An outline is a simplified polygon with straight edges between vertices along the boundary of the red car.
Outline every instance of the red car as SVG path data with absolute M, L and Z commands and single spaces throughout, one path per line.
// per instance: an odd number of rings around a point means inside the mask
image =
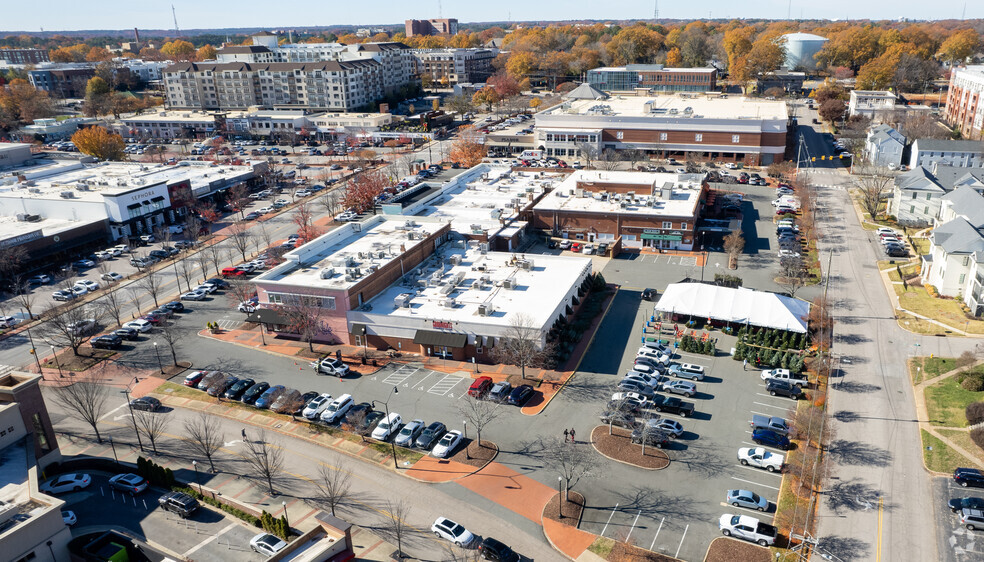
M 185 377 L 183 384 L 190 387 L 195 387 L 208 372 L 209 371 L 194 371 Z
M 790 208 L 779 208 L 776 212 L 777 217 L 778 216 L 786 215 L 788 214 L 793 215 L 797 214 L 795 210 Z
M 163 319 L 162 315 L 158 314 L 155 312 L 151 312 L 141 318 L 155 325 L 160 324 Z
M 475 380 L 469 388 L 468 391 L 468 395 L 477 398 L 482 398 L 490 389 L 492 385 L 492 379 L 487 376 L 482 376 Z
M 575 253 L 580 253 L 582 249 L 582 244 L 579 242 L 574 242 L 571 247 L 571 251 Z

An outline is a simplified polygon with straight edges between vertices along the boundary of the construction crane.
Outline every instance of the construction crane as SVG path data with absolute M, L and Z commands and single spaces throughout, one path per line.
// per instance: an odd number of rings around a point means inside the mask
M 173 3 L 172 6 L 172 13 L 174 20 L 175 35 L 180 37 L 180 33 L 176 16 L 176 12 Z

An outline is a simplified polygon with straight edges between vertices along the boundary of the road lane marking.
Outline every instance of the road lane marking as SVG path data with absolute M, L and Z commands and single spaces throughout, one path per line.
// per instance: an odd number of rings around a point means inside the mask
M 880 562 L 881 553 L 882 549 L 882 535 L 883 513 L 883 498 L 879 496 L 878 521 L 878 526 L 876 548 L 876 562 Z
M 601 533 L 600 532 L 600 536 L 604 536 L 604 534 L 608 527 L 617 509 L 619 504 L 617 502 L 616 505 L 613 509 L 608 520 Z

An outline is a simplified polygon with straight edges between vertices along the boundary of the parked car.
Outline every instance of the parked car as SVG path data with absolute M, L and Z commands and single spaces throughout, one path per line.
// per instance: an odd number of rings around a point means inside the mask
M 783 435 L 788 435 L 789 431 L 788 423 L 783 418 L 754 414 L 750 423 L 752 429 L 768 429 L 776 433 Z
M 315 364 L 317 372 L 323 374 L 327 374 L 337 376 L 340 378 L 347 376 L 350 372 L 348 365 L 339 360 L 330 357 L 326 357 Z
M 255 384 L 254 379 L 246 378 L 238 380 L 228 387 L 223 394 L 224 399 L 236 400 L 240 399 L 243 393 L 248 389 Z
M 521 559 L 512 549 L 503 543 L 491 537 L 486 537 L 479 546 L 479 551 L 484 559 L 496 562 L 517 562 Z
M 216 397 L 224 394 L 228 388 L 229 388 L 238 381 L 238 377 L 223 372 L 223 375 L 213 380 L 206 389 L 206 393 L 210 396 Z
M 367 402 L 359 403 L 352 406 L 345 415 L 344 419 L 344 423 L 351 426 L 354 426 L 363 421 L 370 414 L 374 411 L 371 403 Z
M 67 301 L 78 297 L 70 290 L 59 290 L 52 293 L 53 300 L 58 301 Z
M 77 517 L 73 511 L 67 510 L 63 510 L 61 513 L 64 524 L 68 526 L 72 526 L 77 523 Z
M 111 282 L 115 282 L 119 281 L 123 279 L 123 275 L 113 272 L 107 272 L 100 275 L 100 279 L 106 281 Z
M 612 394 L 609 404 L 609 408 L 622 410 L 626 406 L 637 411 L 643 409 L 650 407 L 652 403 L 651 400 L 640 394 L 635 392 L 616 392 Z M 615 408 L 611 408 L 613 403 L 618 406 Z
M 307 419 L 311 420 L 320 418 L 321 413 L 330 405 L 333 399 L 332 395 L 328 393 L 324 393 L 312 399 L 307 403 L 302 411 L 302 416 Z
M 460 547 L 467 547 L 476 537 L 463 526 L 447 518 L 438 517 L 431 527 L 432 532 L 438 537 L 447 540 Z
M 981 470 L 970 468 L 957 468 L 954 472 L 953 477 L 956 483 L 964 487 L 972 486 L 975 487 L 984 487 L 984 474 Z
M 447 431 L 446 425 L 441 422 L 435 421 L 422 430 L 422 431 L 415 441 L 414 446 L 423 449 L 429 449 L 434 446 Z
M 761 447 L 756 448 L 740 448 L 738 451 L 738 460 L 743 465 L 763 468 L 771 472 L 781 471 L 784 463 L 784 456 L 770 452 Z
M 984 498 L 972 497 L 966 497 L 964 498 L 955 498 L 948 501 L 948 506 L 953 513 L 958 513 L 963 509 L 973 509 L 984 510 Z
M 132 328 L 142 333 L 150 332 L 154 326 L 150 322 L 144 319 L 137 319 L 123 324 L 122 327 L 127 328 Z
M 180 300 L 201 301 L 205 299 L 209 295 L 206 291 L 198 289 L 191 291 L 187 292 L 180 295 Z
M 802 394 L 802 390 L 799 386 L 784 380 L 768 380 L 766 387 L 766 391 L 773 396 L 785 396 L 793 399 L 798 400 Z
M 699 381 L 704 379 L 704 368 L 700 365 L 685 363 L 681 363 L 679 364 L 671 364 L 668 370 L 668 374 L 681 378 L 685 378 Z
M 605 424 L 609 424 L 620 427 L 627 428 L 631 428 L 635 426 L 636 422 L 635 416 L 631 413 L 624 410 L 617 410 L 609 409 L 602 412 L 602 413 L 599 417 L 601 422 Z
M 353 428 L 360 434 L 372 434 L 378 426 L 378 424 L 385 416 L 384 412 L 378 411 L 371 411 Z
M 141 493 L 147 489 L 149 485 L 149 481 L 138 475 L 130 473 L 125 473 L 113 476 L 109 480 L 110 486 L 119 490 L 135 495 Z
M 325 410 L 320 415 L 320 420 L 325 423 L 332 424 L 340 422 L 348 411 L 354 404 L 354 400 L 350 394 L 343 394 L 329 403 Z
M 256 407 L 262 409 L 267 409 L 288 389 L 283 385 L 276 385 L 270 387 L 257 398 L 253 404 Z
M 259 382 L 247 389 L 242 396 L 241 403 L 253 405 L 259 397 L 270 388 L 270 384 L 266 382 Z
M 163 509 L 177 514 L 182 518 L 187 518 L 199 508 L 200 504 L 195 498 L 185 493 L 172 491 L 166 493 L 158 498 L 158 504 Z
M 758 429 L 753 430 L 751 440 L 757 444 L 785 450 L 790 449 L 790 442 L 787 436 L 778 433 L 768 429 Z
M 973 531 L 979 529 L 984 529 L 984 510 L 965 508 L 960 511 L 960 523 L 967 529 Z
M 509 405 L 522 406 L 534 395 L 535 391 L 531 385 L 520 385 L 511 391 L 508 398 Z
M 149 396 L 145 396 L 131 400 L 128 406 L 134 410 L 155 412 L 159 410 L 161 406 L 161 402 L 157 399 Z
M 727 491 L 725 502 L 735 507 L 741 507 L 749 509 L 755 509 L 761 512 L 765 512 L 769 506 L 769 501 L 748 490 L 733 489 Z
M 665 412 L 675 413 L 685 417 L 693 416 L 695 408 L 693 403 L 683 401 L 676 397 L 668 397 L 661 395 L 656 395 L 653 401 L 653 408 L 658 412 Z
M 182 312 L 185 310 L 185 306 L 181 302 L 177 301 L 171 301 L 162 306 L 161 308 L 171 311 L 173 313 Z
M 481 376 L 472 383 L 467 392 L 469 396 L 479 399 L 484 397 L 492 387 L 492 379 L 487 376 Z
M 394 439 L 394 443 L 399 446 L 406 447 L 411 447 L 422 432 L 425 426 L 424 420 L 419 419 L 414 419 L 403 427 Z
M 458 430 L 452 430 L 445 434 L 434 447 L 431 452 L 432 455 L 439 458 L 446 458 L 452 455 L 455 449 L 461 444 L 462 438 L 462 433 Z
M 401 416 L 397 413 L 393 412 L 379 421 L 376 427 L 373 431 L 371 435 L 372 438 L 382 441 L 386 441 L 396 433 L 400 429 L 403 424 Z
M 120 348 L 122 344 L 123 338 L 118 335 L 112 334 L 108 334 L 100 336 L 91 339 L 90 342 L 91 347 L 95 349 L 106 349 L 115 350 Z
M 642 424 L 635 425 L 630 437 L 632 443 L 640 444 L 644 442 L 648 446 L 654 446 L 657 448 L 663 448 L 669 445 L 670 439 L 668 435 L 659 429 L 658 425 L 653 422 L 657 421 L 651 419 Z
M 677 438 L 683 435 L 684 430 L 682 424 L 675 420 L 667 418 L 657 418 L 653 420 L 655 427 L 672 437 Z
M 696 393 L 696 386 L 694 382 L 690 381 L 676 380 L 665 382 L 661 385 L 661 389 L 665 392 L 668 392 L 676 394 L 684 395 L 688 397 L 693 397 Z
M 778 533 L 776 527 L 762 522 L 752 516 L 724 514 L 719 518 L 719 528 L 725 536 L 731 536 L 756 543 L 763 547 L 770 546 L 774 543 Z
M 512 391 L 512 387 L 511 383 L 504 381 L 494 384 L 489 392 L 488 399 L 497 402 L 503 402 L 507 400 Z
M 190 373 L 184 378 L 183 382 L 184 386 L 195 387 L 208 372 L 203 370 L 195 371 Z
M 70 492 L 76 492 L 88 487 L 91 483 L 91 475 L 83 473 L 71 473 L 67 474 L 63 474 L 42 484 L 39 488 L 41 492 L 52 495 Z
M 654 389 L 644 382 L 636 380 L 625 378 L 618 382 L 617 388 L 622 391 L 638 394 L 648 400 L 652 400 L 655 395 Z
M 265 557 L 273 556 L 288 546 L 287 542 L 274 535 L 267 533 L 261 533 L 254 536 L 249 542 L 251 550 L 260 554 Z
M 285 414 L 291 414 L 299 408 L 303 408 L 306 401 L 302 399 L 301 392 L 293 389 L 286 389 L 270 404 L 270 409 L 275 412 Z
M 199 390 L 205 391 L 215 382 L 221 378 L 225 376 L 221 371 L 213 370 L 206 373 L 204 377 L 199 381 L 195 388 Z

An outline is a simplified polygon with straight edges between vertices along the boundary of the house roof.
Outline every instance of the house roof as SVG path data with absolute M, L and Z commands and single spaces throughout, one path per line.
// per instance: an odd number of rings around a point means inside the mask
M 875 127 L 869 132 L 869 140 L 880 144 L 889 140 L 892 140 L 904 145 L 906 140 L 905 136 L 890 126 L 882 124 Z
M 971 140 L 953 140 L 931 139 L 918 139 L 914 142 L 918 143 L 918 150 L 924 150 L 950 152 L 973 152 L 984 153 L 984 142 Z
M 217 54 L 242 54 L 265 53 L 271 52 L 269 48 L 265 46 L 250 45 L 248 46 L 233 46 L 223 47 L 217 50 Z
M 579 100 L 584 99 L 595 100 L 606 99 L 610 96 L 586 82 L 584 82 L 564 96 L 567 99 Z
M 961 217 L 950 221 L 939 226 L 932 231 L 930 238 L 934 245 L 942 247 L 947 254 L 968 254 L 978 252 L 984 252 L 984 234 L 965 219 Z
M 984 228 L 984 196 L 973 188 L 968 186 L 962 186 L 955 189 L 942 197 L 943 200 L 951 202 L 951 205 L 957 215 L 963 217 L 973 226 L 977 228 Z
M 925 167 L 918 167 L 895 177 L 895 186 L 902 190 L 913 190 L 942 192 L 946 191 L 938 182 L 936 178 Z
M 942 187 L 947 190 L 951 190 L 963 185 L 968 185 L 972 186 L 977 185 L 984 188 L 984 168 L 970 168 L 955 166 L 945 166 L 937 165 L 934 169 L 933 174 Z

